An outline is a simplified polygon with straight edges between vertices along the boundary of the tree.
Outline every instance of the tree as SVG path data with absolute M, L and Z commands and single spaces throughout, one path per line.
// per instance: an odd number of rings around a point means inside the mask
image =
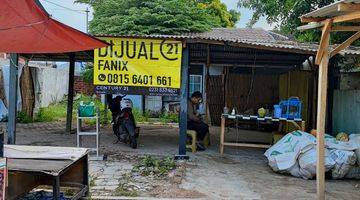
M 90 4 L 93 8 L 94 12 L 94 17 L 90 24 L 90 32 L 94 34 L 179 34 L 189 32 L 203 32 L 215 27 L 233 27 L 236 22 L 239 18 L 239 13 L 232 11 L 228 11 L 226 6 L 218 0 L 161 0 L 77 0 L 74 2 Z
M 300 41 L 313 42 L 319 42 L 321 34 L 319 30 L 315 30 L 303 32 L 298 31 L 296 28 L 302 25 L 299 17 L 302 15 L 317 9 L 318 8 L 328 5 L 336 1 L 337 0 L 270 0 L 239 0 L 238 5 L 240 7 L 248 8 L 254 11 L 252 18 L 248 26 L 252 26 L 258 21 L 260 17 L 266 17 L 267 21 L 271 24 L 275 24 L 277 29 L 282 33 L 292 35 Z M 338 34 L 332 34 L 331 41 L 333 43 L 339 43 L 343 41 L 351 35 L 351 33 L 342 33 Z
M 217 19 L 218 20 L 222 27 L 234 27 L 236 22 L 240 19 L 240 13 L 234 10 L 227 10 L 227 6 L 219 0 L 198 0 L 199 6 L 208 10 L 209 13 L 213 16 L 217 16 L 216 20 Z

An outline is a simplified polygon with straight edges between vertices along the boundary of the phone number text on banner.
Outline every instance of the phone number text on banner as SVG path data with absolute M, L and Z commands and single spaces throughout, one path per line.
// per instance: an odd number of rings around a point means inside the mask
M 182 54 L 182 45 L 181 41 L 167 40 L 139 39 L 128 38 L 102 37 L 101 39 L 106 41 L 111 45 L 104 48 L 94 50 L 94 85 L 99 86 L 124 86 L 140 88 L 142 87 L 151 88 L 157 88 L 180 89 L 181 58 Z

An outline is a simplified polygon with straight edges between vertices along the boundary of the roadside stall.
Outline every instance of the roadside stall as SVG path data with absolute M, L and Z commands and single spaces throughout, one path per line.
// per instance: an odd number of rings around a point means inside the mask
M 325 199 L 325 138 L 325 130 L 327 99 L 328 73 L 331 69 L 331 65 L 329 68 L 329 62 L 330 58 L 341 52 L 352 44 L 352 43 L 360 38 L 360 29 L 359 25 L 360 13 L 360 0 L 342 0 L 306 14 L 300 17 L 301 21 L 308 24 L 297 28 L 301 30 L 321 29 L 322 33 L 318 50 L 316 56 L 315 64 L 319 66 L 317 112 L 317 136 L 316 134 L 317 142 L 316 148 L 317 162 L 316 168 L 317 188 L 317 193 L 318 199 Z M 329 48 L 330 44 L 331 32 L 339 32 L 337 31 L 346 32 L 357 32 L 340 44 L 333 48 Z
M 94 83 L 98 92 L 104 94 L 134 94 L 179 97 L 180 105 L 180 126 L 179 155 L 185 155 L 187 101 L 190 91 L 194 92 L 193 79 L 198 79 L 197 88 L 203 95 L 203 105 L 205 117 L 213 125 L 222 126 L 220 135 L 220 152 L 222 153 L 225 146 L 259 147 L 266 148 L 272 145 L 272 140 L 266 143 L 254 141 L 246 142 L 239 139 L 227 139 L 229 127 L 234 127 L 236 133 L 242 127 L 258 128 L 271 127 L 270 136 L 277 140 L 291 130 L 311 130 L 316 125 L 317 77 L 317 70 L 314 64 L 314 58 L 319 45 L 306 43 L 299 43 L 285 36 L 261 29 L 231 29 L 219 28 L 203 33 L 194 33 L 179 35 L 107 35 L 97 36 L 113 45 L 94 51 Z M 346 50 L 345 54 L 359 54 L 355 51 Z M 280 113 L 276 113 L 275 107 L 281 108 Z
M 0 18 L 0 52 L 5 52 L 10 53 L 10 68 L 9 101 L 8 132 L 6 136 L 8 144 L 16 144 L 16 114 L 17 110 L 16 105 L 18 70 L 18 57 L 20 56 L 30 60 L 35 60 L 70 61 L 69 80 L 68 110 L 68 124 L 71 124 L 72 114 L 73 86 L 75 61 L 83 60 L 89 57 L 85 51 L 107 46 L 105 42 L 98 40 L 59 22 L 51 18 L 38 1 L 29 0 L 17 1 L 3 0 L 0 9 L 3 17 Z M 60 187 L 66 182 L 71 182 L 79 187 L 79 192 L 75 193 L 74 200 L 88 194 L 89 187 L 88 178 L 88 168 L 87 149 L 83 149 L 52 147 L 21 146 L 11 145 L 3 147 L 4 136 L 2 133 L 0 149 L 2 153 L 1 157 L 7 158 L 7 164 L 8 176 L 7 174 L 8 183 L 5 195 L 6 199 L 16 199 L 41 184 L 53 185 L 53 199 L 60 199 Z

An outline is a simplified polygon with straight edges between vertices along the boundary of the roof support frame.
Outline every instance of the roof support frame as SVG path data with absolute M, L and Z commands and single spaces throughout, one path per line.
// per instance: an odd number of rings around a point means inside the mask
M 309 17 L 316 16 L 326 17 L 327 19 L 323 20 L 320 22 L 316 21 L 312 21 L 312 23 L 316 23 L 320 26 L 306 26 L 298 27 L 298 30 L 307 30 L 322 27 L 322 34 L 315 64 L 319 65 L 318 88 L 317 118 L 316 122 L 317 136 L 317 143 L 316 147 L 317 151 L 317 164 L 316 171 L 317 193 L 317 199 L 321 200 L 325 200 L 325 178 L 324 155 L 324 139 L 327 102 L 328 74 L 328 66 L 330 57 L 335 55 L 344 49 L 351 45 L 351 43 L 360 38 L 359 26 L 354 26 L 355 24 L 351 26 L 335 26 L 333 31 L 358 31 L 355 34 L 339 45 L 330 53 L 329 50 L 330 35 L 332 30 L 332 24 L 342 22 L 353 22 L 360 19 L 360 11 L 358 11 L 360 7 L 360 3 L 348 5 L 344 5 L 346 2 L 339 2 L 332 5 L 324 7 L 300 17 L 302 22 L 310 22 Z M 337 6 L 337 10 L 334 11 L 334 6 Z M 351 12 L 356 8 L 357 8 L 355 12 Z M 346 11 L 352 11 L 350 12 L 344 12 Z
M 329 44 L 329 42 L 326 42 L 329 40 L 330 36 L 332 21 L 331 19 L 327 19 L 325 22 L 325 25 L 322 30 L 322 34 L 319 47 L 316 55 L 315 64 L 319 65 L 323 56 L 323 55 L 326 50 L 327 53 Z
M 337 54 L 338 53 L 346 48 L 355 41 L 360 38 L 360 31 L 359 31 L 353 35 L 341 44 L 339 45 L 331 52 L 330 57 L 330 58 Z
M 345 2 L 338 4 L 337 9 L 337 11 L 342 12 L 348 12 L 359 11 L 360 9 L 360 4 L 348 3 L 343 3 Z

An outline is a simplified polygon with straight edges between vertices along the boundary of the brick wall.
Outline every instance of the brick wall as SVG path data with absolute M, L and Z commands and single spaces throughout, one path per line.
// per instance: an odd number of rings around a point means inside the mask
M 74 89 L 75 93 L 80 93 L 88 95 L 93 95 L 95 90 L 94 86 L 93 84 L 89 84 L 85 82 L 80 78 L 82 77 L 76 76 L 75 75 L 74 82 Z

